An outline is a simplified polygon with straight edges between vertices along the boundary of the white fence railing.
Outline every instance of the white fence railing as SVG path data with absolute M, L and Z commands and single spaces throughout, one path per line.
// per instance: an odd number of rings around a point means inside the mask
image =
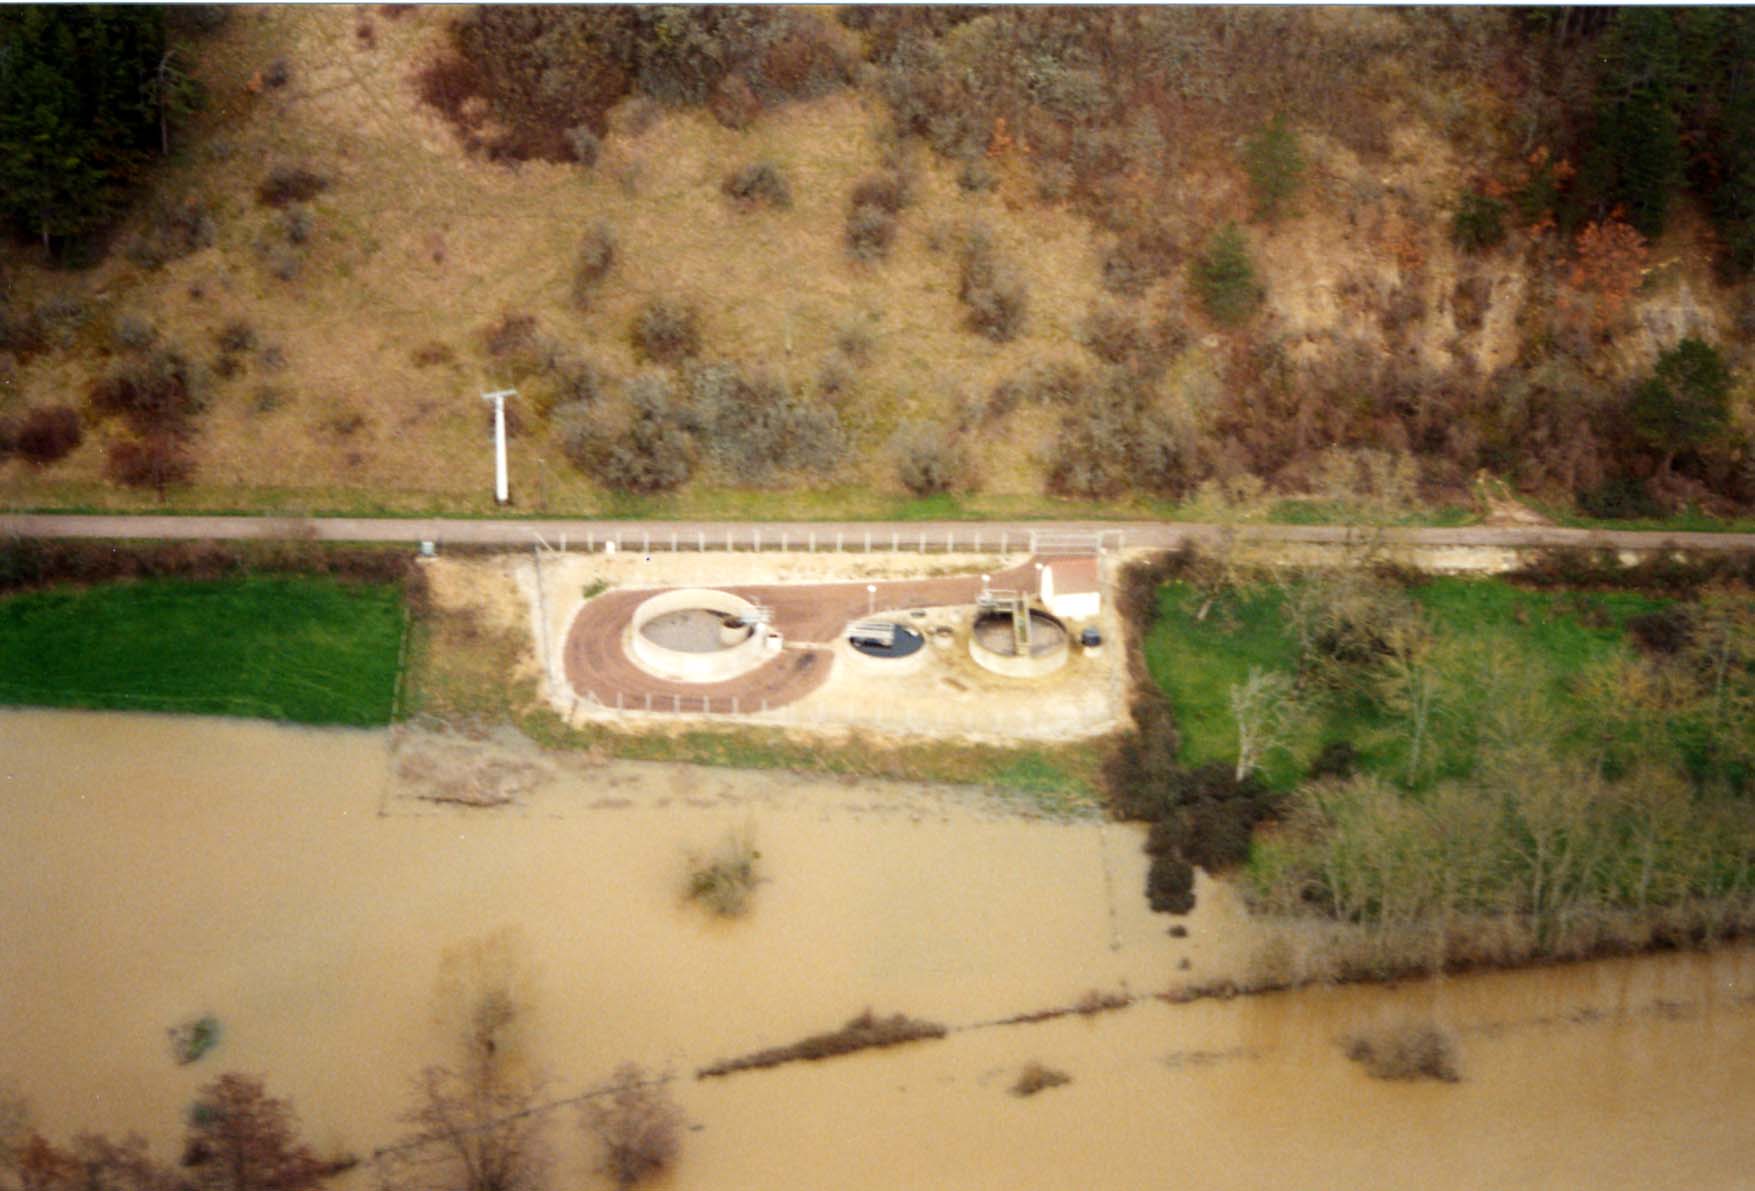
M 725 529 L 653 530 L 646 528 L 590 530 L 583 536 L 529 531 L 537 544 L 550 551 L 596 553 L 710 552 L 863 553 L 875 552 L 1090 555 L 1116 550 L 1124 544 L 1124 531 L 1118 529 L 1084 533 L 989 529 L 980 527 L 856 530 L 782 529 L 745 526 Z

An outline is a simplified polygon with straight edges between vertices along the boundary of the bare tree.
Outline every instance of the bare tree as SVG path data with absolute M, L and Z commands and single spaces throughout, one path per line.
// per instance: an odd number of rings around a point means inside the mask
M 1383 706 L 1401 720 L 1407 744 L 1406 782 L 1417 783 L 1435 759 L 1431 739 L 1435 720 L 1441 715 L 1448 693 L 1447 667 L 1437 642 L 1417 620 L 1389 626 L 1384 645 L 1387 651 L 1376 677 L 1377 694 Z
M 389 1191 L 530 1191 L 542 1183 L 550 1162 L 537 1111 L 544 1085 L 523 1054 L 522 1026 L 528 1014 L 527 982 L 519 942 L 513 934 L 502 933 L 455 948 L 442 961 L 438 1003 L 439 1016 L 456 1052 L 451 1063 L 426 1066 L 415 1081 L 415 1105 L 403 1117 L 415 1133 L 379 1156 L 380 1179 Z
M 614 1075 L 607 1100 L 589 1100 L 582 1105 L 582 1122 L 587 1131 L 602 1143 L 606 1152 L 601 1169 L 623 1188 L 632 1187 L 661 1172 L 676 1160 L 686 1119 L 678 1106 L 671 1100 L 663 1084 L 635 1064 L 623 1064 Z
M 1267 754 L 1287 747 L 1301 718 L 1294 680 L 1286 673 L 1251 667 L 1246 681 L 1231 686 L 1230 703 L 1238 734 L 1238 757 L 1235 778 L 1240 782 L 1257 769 Z

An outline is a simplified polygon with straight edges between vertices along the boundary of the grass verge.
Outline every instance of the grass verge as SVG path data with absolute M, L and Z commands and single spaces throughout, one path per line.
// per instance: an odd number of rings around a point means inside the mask
M 254 576 L 204 581 L 153 579 L 76 589 L 58 588 L 15 595 L 0 603 L 0 702 L 16 705 L 153 711 L 255 717 L 304 723 L 377 727 L 391 720 L 404 619 L 401 591 L 394 583 L 345 584 L 327 577 Z
M 1195 617 L 1203 599 L 1187 583 L 1175 582 L 1160 588 L 1157 619 L 1143 642 L 1149 672 L 1174 706 L 1181 742 L 1178 759 L 1188 766 L 1236 762 L 1238 746 L 1237 728 L 1229 693 L 1252 669 L 1293 673 L 1299 666 L 1298 646 L 1282 615 L 1284 590 L 1268 583 L 1242 588 L 1221 599 L 1204 621 Z M 1439 634 L 1515 669 L 1542 675 L 1557 709 L 1571 706 L 1571 680 L 1589 665 L 1628 649 L 1625 627 L 1629 620 L 1668 602 L 1626 591 L 1529 591 L 1493 579 L 1439 578 L 1416 584 L 1408 590 Z M 1329 744 L 1347 742 L 1357 750 L 1360 770 L 1393 777 L 1405 759 L 1405 746 L 1375 701 L 1354 697 L 1326 700 L 1285 751 L 1268 756 L 1261 769 L 1270 789 L 1288 790 L 1303 778 L 1304 764 Z M 1458 681 L 1449 686 L 1444 737 L 1453 745 L 1433 767 L 1433 777 L 1466 775 L 1474 765 L 1473 733 L 1467 729 L 1487 717 L 1487 688 Z

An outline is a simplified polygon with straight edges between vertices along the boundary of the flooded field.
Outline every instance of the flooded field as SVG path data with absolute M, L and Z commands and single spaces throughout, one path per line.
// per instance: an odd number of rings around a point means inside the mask
M 963 792 L 623 763 L 596 766 L 503 748 L 392 741 L 391 735 L 159 717 L 0 712 L 0 1081 L 25 1093 L 47 1132 L 141 1130 L 169 1157 L 194 1088 L 225 1070 L 255 1072 L 295 1104 L 314 1145 L 366 1154 L 400 1136 L 413 1075 L 446 1055 L 436 994 L 443 957 L 488 939 L 518 958 L 533 1009 L 526 1036 L 557 1100 L 599 1083 L 626 1059 L 679 1075 L 673 1090 L 692 1122 L 672 1186 L 722 1188 L 1128 1188 L 1150 1186 L 1747 1186 L 1755 1148 L 1755 952 L 1668 956 L 1385 988 L 1330 989 L 1174 1006 L 1148 999 L 1119 1012 L 1012 1027 L 984 1022 L 1074 1002 L 1091 990 L 1151 993 L 1230 972 L 1248 950 L 1247 927 L 1224 889 L 1205 885 L 1186 939 L 1171 938 L 1140 897 L 1145 862 L 1132 827 L 1028 818 L 1021 807 Z M 951 1036 L 890 1051 L 695 1082 L 695 1067 L 837 1026 L 866 1007 L 944 1022 Z M 1341 1054 L 1342 1035 L 1404 1014 L 1435 1019 L 1457 1036 L 1464 1080 L 1457 1085 L 1376 1083 Z M 746 920 L 719 923 L 681 899 L 685 854 L 752 827 L 767 877 Z M 221 1044 L 191 1067 L 171 1061 L 165 1029 L 206 1011 L 223 1023 Z M 552 1183 L 591 1187 L 570 1109 L 553 1114 L 563 1162 Z M 470 789 L 489 787 L 516 801 L 487 811 L 429 802 L 471 764 Z M 1067 1072 L 1070 1083 L 1021 1100 L 1006 1091 L 1031 1059 Z

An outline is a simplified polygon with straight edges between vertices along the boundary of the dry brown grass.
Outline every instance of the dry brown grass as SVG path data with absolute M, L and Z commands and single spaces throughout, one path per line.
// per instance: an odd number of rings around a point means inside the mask
M 1117 237 L 1039 191 L 1038 149 L 1018 142 L 980 163 L 995 184 L 972 192 L 957 184 L 964 165 L 889 139 L 890 114 L 871 92 L 856 88 L 767 111 L 740 131 L 722 126 L 706 108 L 678 111 L 635 100 L 614 110 L 595 165 L 497 164 L 469 154 L 443 117 L 421 102 L 416 75 L 440 47 L 452 11 L 415 7 L 394 19 L 347 7 L 245 9 L 205 46 L 200 72 L 213 103 L 117 243 L 129 243 L 155 203 L 204 200 L 216 218 L 215 242 L 150 272 L 120 253 L 84 275 L 12 269 L 14 301 L 23 305 L 73 290 L 89 314 L 69 346 L 0 367 L 0 417 L 83 390 L 112 350 L 106 333 L 119 313 L 149 311 L 164 345 L 204 352 L 227 323 L 245 321 L 287 361 L 270 376 L 257 360 L 224 380 L 193 444 L 195 478 L 171 503 L 186 506 L 488 511 L 491 467 L 476 390 L 516 384 L 533 416 L 553 395 L 532 351 L 492 358 L 478 332 L 513 311 L 534 317 L 537 336 L 624 380 L 640 369 L 627 333 L 638 311 L 657 296 L 693 303 L 702 311 L 703 357 L 770 371 L 816 400 L 834 400 L 852 437 L 832 495 L 809 496 L 825 514 L 868 512 L 875 493 L 903 495 L 884 445 L 910 420 L 951 428 L 1002 379 L 1039 360 L 1093 361 L 1078 341 L 1085 316 L 1103 299 L 1102 263 Z M 1398 292 L 1428 312 L 1397 331 L 1397 343 L 1423 365 L 1444 370 L 1466 356 L 1475 377 L 1518 358 L 1528 271 L 1513 252 L 1471 265 L 1492 288 L 1485 311 L 1453 316 L 1458 259 L 1444 234 L 1447 205 L 1492 147 L 1463 115 L 1497 109 L 1484 80 L 1477 95 L 1460 75 L 1447 91 L 1382 105 L 1382 152 L 1335 133 L 1313 114 L 1298 129 L 1312 169 L 1294 215 L 1248 231 L 1269 298 L 1252 336 L 1276 341 L 1299 367 L 1335 353 L 1349 335 L 1387 349 L 1376 314 Z M 1112 226 L 1161 226 L 1181 245 L 1198 244 L 1246 198 L 1231 136 L 1185 103 L 1188 130 L 1164 146 L 1160 171 L 1116 178 L 1105 218 Z M 1185 274 L 1176 267 L 1137 298 L 1141 320 L 1186 322 L 1192 334 L 1155 386 L 1155 397 L 1190 434 L 1212 428 L 1226 343 L 1190 311 Z M 1028 408 L 965 438 L 987 510 L 1022 501 L 1039 512 L 1057 412 Z M 976 220 L 991 228 L 997 253 L 1018 265 L 1029 293 L 1029 320 L 1018 339 L 997 344 L 967 330 L 958 292 L 956 230 Z M 40 472 L 0 463 L 0 498 L 13 503 L 127 506 L 151 500 L 104 480 L 114 428 L 98 428 L 70 458 Z M 620 506 L 568 464 L 540 416 L 511 445 L 515 502 L 524 510 L 587 512 Z M 843 240 L 848 199 L 860 179 L 901 166 L 913 191 L 888 258 L 867 265 L 848 259 Z M 310 237 L 289 244 L 283 213 L 257 205 L 257 187 L 274 166 L 304 166 L 332 182 L 308 201 Z M 791 208 L 741 210 L 720 192 L 728 164 L 770 160 L 789 182 Z M 615 227 L 618 260 L 582 310 L 574 296 L 579 244 L 598 222 Z M 851 326 L 870 344 L 834 397 L 816 395 L 817 381 Z M 706 476 L 668 508 L 732 513 Z M 288 61 L 290 83 L 275 89 L 251 82 L 275 58 Z M 1658 255 L 1705 259 L 1691 239 Z M 297 260 L 296 276 L 276 276 L 283 259 Z
M 228 322 L 247 321 L 288 360 L 273 382 L 284 398 L 271 413 L 258 411 L 259 369 L 217 384 L 215 404 L 195 445 L 198 491 L 281 489 L 321 505 L 345 491 L 381 492 L 387 504 L 484 504 L 489 464 L 474 392 L 485 384 L 540 384 L 488 357 L 476 332 L 512 309 L 535 315 L 539 329 L 625 378 L 638 368 L 625 332 L 638 309 L 657 295 L 693 300 L 703 310 L 704 355 L 764 364 L 806 388 L 848 325 L 870 328 L 871 358 L 855 379 L 853 463 L 837 483 L 896 486 L 880 447 L 904 418 L 946 419 L 957 395 L 946 374 L 979 393 L 1024 359 L 1071 348 L 1075 319 L 1097 293 L 1094 234 L 1083 219 L 1026 203 L 1024 186 L 965 196 L 950 166 L 919 152 L 918 187 L 889 262 L 866 268 L 847 261 L 839 239 L 847 193 L 878 161 L 885 114 L 874 101 L 849 93 L 770 112 L 742 133 L 720 127 L 705 110 L 662 113 L 640 136 L 611 133 L 595 170 L 531 162 L 512 170 L 468 157 L 438 116 L 420 105 L 410 67 L 434 46 L 446 13 L 421 9 L 376 25 L 375 48 L 357 38 L 350 9 L 250 9 L 218 36 L 203 71 L 216 103 L 188 166 L 165 176 L 163 193 L 202 193 L 219 214 L 216 244 L 150 273 L 116 255 L 85 278 L 21 278 L 21 289 L 75 284 L 100 298 L 88 326 L 107 326 L 114 310 L 150 308 L 167 344 L 208 345 Z M 1025 265 L 1035 310 L 1028 335 L 1001 347 L 961 330 L 953 257 L 927 247 L 929 229 L 975 214 L 990 222 L 1002 247 Z M 285 243 L 278 213 L 256 205 L 264 161 L 301 164 L 333 180 L 309 205 L 315 227 L 295 280 L 273 277 L 257 242 Z M 740 213 L 719 193 L 726 160 L 774 160 L 791 184 L 793 208 Z M 601 505 L 591 484 L 571 474 L 548 435 L 539 432 L 512 443 L 514 475 L 532 477 L 542 457 L 550 507 Z M 617 227 L 620 260 L 587 315 L 571 303 L 572 265 L 583 232 L 600 218 Z M 107 436 L 103 433 L 42 478 L 6 477 L 55 500 L 88 499 L 100 483 Z M 24 391 L 81 390 L 97 351 L 47 354 L 20 367 Z M 1002 491 L 1040 492 L 1033 465 L 1011 436 L 977 463 L 988 484 Z M 292 84 L 249 92 L 250 75 L 277 55 L 290 61 Z M 410 357 L 440 348 L 455 356 L 414 368 Z M 332 430 L 354 413 L 364 419 L 348 434 Z

